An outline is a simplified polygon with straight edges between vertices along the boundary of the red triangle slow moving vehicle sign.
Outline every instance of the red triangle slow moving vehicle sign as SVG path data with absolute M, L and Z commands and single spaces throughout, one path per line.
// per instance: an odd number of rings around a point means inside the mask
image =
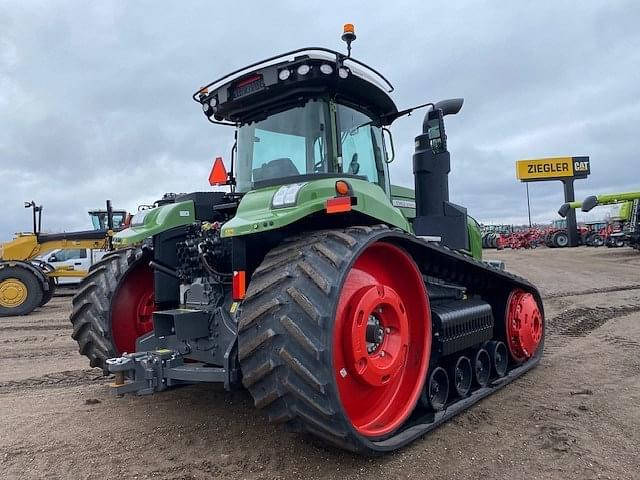
M 226 185 L 228 181 L 228 175 L 222 159 L 222 157 L 217 157 L 214 163 L 211 171 L 209 175 L 209 183 L 213 186 Z

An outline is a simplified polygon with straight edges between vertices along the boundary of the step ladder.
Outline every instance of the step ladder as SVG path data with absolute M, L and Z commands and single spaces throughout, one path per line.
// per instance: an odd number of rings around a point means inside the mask
M 633 201 L 632 211 L 629 223 L 629 228 L 630 232 L 634 233 L 639 226 L 640 220 L 639 216 L 638 216 L 640 208 L 640 198 Z

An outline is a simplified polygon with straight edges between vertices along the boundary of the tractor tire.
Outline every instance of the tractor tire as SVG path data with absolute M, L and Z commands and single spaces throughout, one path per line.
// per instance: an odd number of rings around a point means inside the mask
M 57 285 L 55 277 L 47 277 L 47 280 L 49 288 L 47 291 L 43 291 L 43 297 L 39 306 L 43 306 L 49 302 L 53 296 Z M 40 261 L 32 261 L 31 263 L 34 267 L 38 268 L 43 271 L 44 274 L 47 275 L 56 270 L 53 266 L 46 262 Z
M 19 316 L 28 314 L 41 305 L 43 298 L 44 292 L 40 282 L 35 273 L 24 267 L 17 264 L 4 263 L 0 265 L 0 317 L 9 316 Z
M 589 233 L 591 234 L 583 235 L 580 238 L 581 243 L 586 246 L 593 246 L 593 234 Z
M 291 239 L 270 251 L 253 275 L 239 313 L 238 332 L 238 351 L 244 386 L 249 390 L 257 408 L 265 410 L 271 423 L 285 423 L 294 431 L 309 433 L 341 448 L 368 454 L 377 453 L 371 442 L 392 434 L 406 421 L 419 399 L 427 376 L 431 341 L 431 318 L 427 294 L 419 271 L 406 251 L 390 243 L 370 241 L 384 226 L 322 231 Z M 351 339 L 358 328 L 366 329 L 368 336 L 370 327 L 381 335 L 393 335 L 390 342 L 377 336 L 375 342 L 365 344 Z M 365 303 L 377 313 L 361 320 Z M 373 345 L 396 345 L 387 352 L 373 349 Z M 390 362 L 392 367 L 382 373 L 382 360 Z M 411 360 L 403 363 L 401 351 Z
M 149 306 L 149 293 L 153 301 L 152 271 L 148 265 L 149 259 L 138 249 L 127 249 L 108 254 L 90 268 L 88 274 L 82 281 L 79 288 L 72 301 L 73 307 L 70 320 L 73 327 L 72 338 L 79 344 L 79 353 L 89 358 L 90 366 L 100 368 L 108 375 L 106 360 L 135 350 L 135 339 L 151 330 L 151 315 L 153 308 Z M 114 307 L 136 314 L 141 308 L 145 308 L 146 319 L 141 329 L 135 319 L 123 318 L 131 324 L 122 325 L 123 315 L 119 315 L 114 329 Z M 142 285 L 145 290 L 143 296 L 135 294 Z M 150 292 L 148 282 L 150 277 L 151 281 Z
M 52 298 L 55 292 L 56 287 L 56 283 L 54 278 L 48 278 L 49 289 L 48 290 L 43 292 L 43 296 L 41 302 L 39 306 L 43 306 L 47 304 Z
M 590 237 L 590 245 L 594 247 L 600 247 L 604 245 L 605 241 L 601 234 L 595 234 Z
M 566 232 L 557 232 L 553 235 L 552 240 L 552 242 L 555 247 L 559 248 L 563 248 L 568 246 L 569 242 L 568 236 Z

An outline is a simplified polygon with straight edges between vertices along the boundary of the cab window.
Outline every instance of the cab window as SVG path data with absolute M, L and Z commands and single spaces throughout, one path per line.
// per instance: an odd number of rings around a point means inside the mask
M 342 172 L 366 177 L 369 182 L 376 183 L 385 189 L 384 174 L 383 148 L 381 128 L 374 125 L 372 119 L 365 114 L 354 109 L 343 105 L 338 105 L 337 110 L 342 156 Z
M 331 171 L 326 146 L 329 139 L 330 121 L 328 105 L 325 101 L 310 100 L 304 105 L 273 114 L 263 120 L 243 125 L 238 129 L 237 158 L 237 191 L 247 191 L 254 188 L 255 183 L 282 179 L 285 184 L 285 178 Z
M 60 262 L 74 259 L 87 258 L 87 254 L 86 249 L 70 249 L 66 250 L 60 250 L 52 254 L 55 258 L 55 262 Z

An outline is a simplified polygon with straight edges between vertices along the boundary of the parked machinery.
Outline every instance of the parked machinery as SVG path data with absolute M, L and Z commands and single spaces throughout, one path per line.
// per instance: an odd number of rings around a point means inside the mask
M 623 222 L 622 232 L 614 237 L 615 242 L 623 241 L 636 250 L 640 250 L 640 192 L 625 192 L 623 193 L 606 194 L 594 196 L 590 196 L 584 199 L 581 205 L 582 211 L 587 212 L 600 205 L 608 205 L 622 203 L 623 205 L 620 212 Z
M 210 178 L 213 184 L 230 184 L 231 192 L 200 192 L 177 196 L 173 202 L 135 214 L 131 226 L 116 235 L 113 243 L 123 249 L 110 255 L 91 271 L 73 302 L 74 339 L 93 365 L 115 374 L 115 392 L 148 394 L 188 382 L 220 382 L 228 389 L 243 385 L 270 420 L 316 436 L 338 447 L 365 453 L 387 452 L 406 445 L 532 368 L 542 356 L 545 322 L 540 294 L 531 283 L 482 262 L 479 230 L 464 208 L 449 201 L 448 184 L 450 162 L 444 118 L 459 113 L 463 99 L 448 100 L 399 111 L 389 94 L 393 88 L 381 73 L 350 56 L 324 48 L 304 48 L 270 58 L 221 77 L 193 94 L 209 122 L 236 128 L 230 174 L 217 159 Z M 415 195 L 390 187 L 388 167 L 394 156 L 389 124 L 418 108 L 427 108 L 413 158 Z M 348 24 L 342 37 L 350 47 L 356 35 Z
M 120 210 L 112 210 L 110 201 L 107 201 L 107 210 L 93 210 L 89 212 L 95 227 L 102 227 L 86 231 L 55 233 L 41 233 L 41 224 L 43 207 L 32 201 L 25 203 L 24 207 L 32 209 L 33 231 L 29 233 L 18 233 L 13 240 L 0 244 L 0 317 L 12 315 L 25 315 L 48 302 L 54 294 L 56 278 L 84 276 L 86 272 L 64 269 L 56 269 L 44 261 L 37 260 L 38 256 L 55 249 L 65 250 L 82 248 L 91 249 L 109 249 L 111 236 L 116 229 L 114 223 L 121 229 L 126 223 L 128 213 Z

